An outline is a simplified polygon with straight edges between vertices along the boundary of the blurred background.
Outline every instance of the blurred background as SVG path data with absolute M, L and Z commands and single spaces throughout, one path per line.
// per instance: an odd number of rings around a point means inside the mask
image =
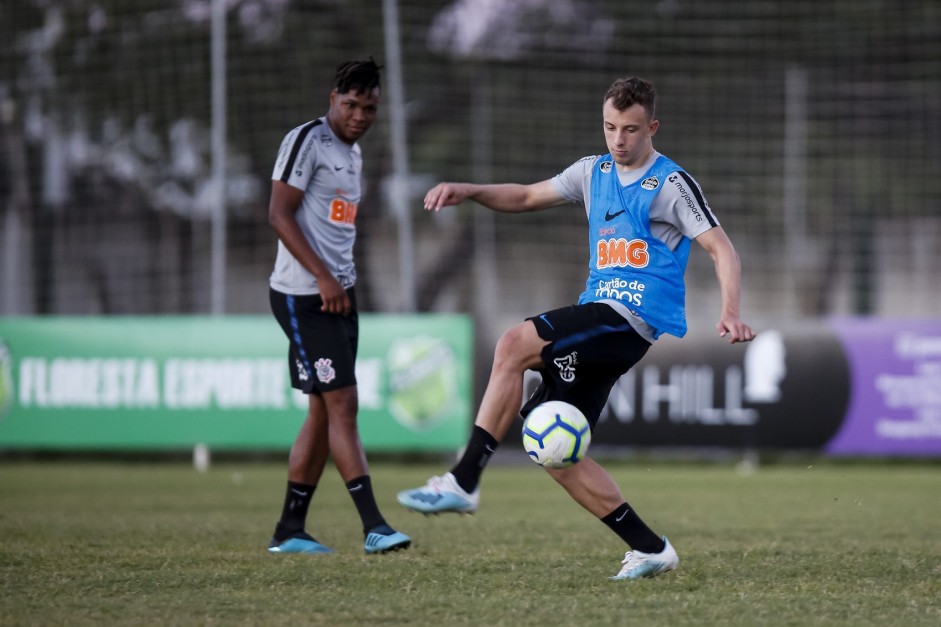
M 372 56 L 385 67 L 380 118 L 363 141 L 365 188 L 357 219 L 360 309 L 377 316 L 358 375 L 364 422 L 402 427 L 403 445 L 443 446 L 419 433 L 445 410 L 451 414 L 448 441 L 459 445 L 486 382 L 494 343 L 504 330 L 524 317 L 574 302 L 584 287 L 588 259 L 586 219 L 582 207 L 567 206 L 525 215 L 498 215 L 471 203 L 429 215 L 420 201 L 438 180 L 530 183 L 550 178 L 581 157 L 606 152 L 601 123 L 602 96 L 614 78 L 635 75 L 654 81 L 659 93 L 657 147 L 694 175 L 744 263 L 742 317 L 761 332 L 758 343 L 722 349 L 712 330 L 721 307 L 712 263 L 702 251 L 693 252 L 687 274 L 690 335 L 677 347 L 670 338 L 614 388 L 603 420 L 622 444 L 819 448 L 846 453 L 941 455 L 941 280 L 941 4 L 935 0 L 805 0 L 740 2 L 729 0 L 305 0 L 3 0 L 0 17 L 0 407 L 13 406 L 0 438 L 9 443 L 76 442 L 88 431 L 75 425 L 75 409 L 86 411 L 89 424 L 149 424 L 133 412 L 167 403 L 162 425 L 175 410 L 169 382 L 181 354 L 208 372 L 179 379 L 193 393 L 193 415 L 180 413 L 180 442 L 224 442 L 186 429 L 232 419 L 232 404 L 245 408 L 240 420 L 256 429 L 273 406 L 287 410 L 277 442 L 289 442 L 297 420 L 283 382 L 282 340 L 268 313 L 267 280 L 276 254 L 276 237 L 266 221 L 271 171 L 281 140 L 290 129 L 325 114 L 337 63 Z M 268 362 L 245 361 L 238 377 L 205 357 L 241 358 L 251 343 Z M 428 343 L 431 314 L 461 319 Z M 395 327 L 395 314 L 419 314 L 408 332 Z M 473 391 L 453 396 L 473 370 Z M 244 332 L 234 313 L 257 317 Z
M 534 0 L 380 1 L 198 0 L 7 0 L 0 7 L 0 314 L 267 313 L 266 289 L 277 243 L 266 221 L 270 174 L 281 138 L 291 127 L 323 115 L 336 63 L 372 55 L 386 67 L 381 118 L 362 142 L 367 189 L 358 218 L 359 294 L 364 311 L 467 311 L 485 337 L 524 315 L 572 302 L 582 289 L 587 270 L 585 217 L 581 208 L 565 207 L 523 216 L 494 215 L 471 204 L 433 216 L 420 208 L 423 192 L 438 180 L 533 182 L 551 177 L 582 156 L 606 151 L 600 125 L 601 97 L 613 78 L 638 74 L 658 86 L 661 127 L 654 145 L 693 173 L 738 249 L 744 266 L 744 315 L 750 320 L 848 315 L 935 316 L 941 307 L 941 5 L 933 0 L 825 0 L 745 3 L 728 0 Z M 706 255 L 694 253 L 688 274 L 691 323 L 712 325 L 719 309 L 714 275 Z M 214 4 L 225 11 L 221 30 L 213 24 Z M 224 146 L 224 159 L 214 158 L 213 146 Z

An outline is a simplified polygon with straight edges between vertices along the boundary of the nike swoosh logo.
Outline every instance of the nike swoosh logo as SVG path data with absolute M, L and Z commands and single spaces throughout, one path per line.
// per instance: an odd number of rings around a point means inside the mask
M 423 492 L 409 495 L 412 499 L 418 501 L 426 503 L 430 505 L 434 505 L 444 497 L 440 494 L 433 494 Z
M 626 515 L 630 510 L 629 509 L 625 511 L 620 517 L 616 518 L 616 522 L 619 522 L 623 520 Z
M 338 171 L 344 169 L 345 166 L 342 165 L 338 166 L 334 165 L 336 171 Z
M 354 492 L 359 490 L 362 489 L 363 485 L 361 484 L 356 485 L 356 486 L 349 488 L 348 492 Z
M 292 488 L 291 491 L 299 496 L 303 497 L 307 496 L 308 493 L 306 491 L 302 491 Z
M 610 211 L 606 211 L 605 218 L 606 221 L 609 221 L 613 219 L 619 215 L 626 212 L 624 211 L 627 211 L 623 209 L 613 214 L 610 213 Z
M 485 450 L 489 453 L 494 453 L 495 451 L 495 449 L 491 446 L 489 444 L 485 444 Z
M 541 319 L 552 329 L 554 330 L 554 326 L 550 323 L 545 314 L 543 314 L 538 317 Z

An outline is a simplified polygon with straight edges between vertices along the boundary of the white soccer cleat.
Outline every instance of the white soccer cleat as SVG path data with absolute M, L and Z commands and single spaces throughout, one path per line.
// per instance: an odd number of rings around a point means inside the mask
M 479 486 L 472 493 L 468 493 L 458 485 L 452 473 L 448 472 L 444 476 L 432 476 L 423 487 L 402 491 L 397 496 L 398 502 L 405 507 L 414 511 L 427 514 L 435 514 L 449 512 L 472 514 L 479 508 Z
M 666 537 L 662 536 L 666 547 L 659 553 L 646 553 L 638 551 L 628 551 L 623 559 L 621 568 L 617 575 L 608 578 L 612 580 L 636 579 L 653 577 L 675 569 L 678 565 L 679 561 L 678 555 Z

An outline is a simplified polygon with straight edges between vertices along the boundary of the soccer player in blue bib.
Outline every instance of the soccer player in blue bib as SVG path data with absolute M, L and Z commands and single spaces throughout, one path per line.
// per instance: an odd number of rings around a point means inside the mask
M 398 500 L 405 507 L 422 513 L 454 512 L 473 513 L 478 509 L 481 473 L 512 422 L 542 402 L 558 399 L 579 407 L 594 428 L 615 381 L 636 364 L 663 332 L 682 338 L 686 331 L 684 273 L 692 240 L 697 242 L 713 259 L 721 295 L 721 309 L 716 330 L 731 343 L 751 341 L 756 335 L 740 318 L 740 262 L 733 246 L 708 205 L 697 182 L 677 164 L 654 149 L 652 139 L 658 128 L 654 85 L 639 78 L 616 79 L 603 99 L 603 125 L 608 154 L 581 159 L 553 178 L 529 185 L 499 184 L 440 183 L 425 194 L 424 209 L 434 211 L 471 199 L 492 210 L 512 213 L 539 210 L 570 202 L 584 205 L 589 224 L 590 268 L 586 288 L 575 305 L 538 314 L 506 331 L 496 345 L 491 375 L 465 453 L 448 473 L 430 478 L 425 486 L 399 493 Z M 545 469 L 573 499 L 613 530 L 629 547 L 614 580 L 652 577 L 676 568 L 680 558 L 666 537 L 653 532 L 626 501 L 612 477 L 592 458 L 562 469 Z M 543 380 L 531 398 L 519 409 L 525 370 L 538 370 Z
M 311 500 L 330 454 L 361 517 L 367 554 L 407 548 L 412 540 L 389 526 L 377 507 L 357 424 L 358 403 L 355 368 L 358 340 L 358 322 L 355 293 L 356 271 L 353 258 L 356 214 L 361 195 L 362 157 L 357 141 L 368 131 L 376 117 L 380 94 L 380 68 L 372 60 L 343 62 L 337 69 L 327 115 L 294 128 L 284 137 L 275 163 L 268 218 L 279 239 L 277 256 L 270 280 L 270 302 L 273 313 L 289 341 L 288 362 L 293 387 L 309 395 L 309 411 L 290 452 L 287 487 L 283 508 L 268 549 L 272 553 L 328 553 L 333 551 L 306 532 L 305 525 Z

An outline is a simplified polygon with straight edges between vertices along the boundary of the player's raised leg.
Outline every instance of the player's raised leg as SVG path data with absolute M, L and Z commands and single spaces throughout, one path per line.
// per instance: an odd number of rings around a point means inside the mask
M 526 321 L 508 329 L 497 343 L 489 382 L 480 406 L 470 438 L 462 456 L 450 472 L 430 478 L 424 486 L 399 492 L 398 502 L 410 510 L 428 514 L 450 512 L 473 514 L 479 507 L 479 484 L 481 475 L 508 428 L 519 415 L 519 407 L 522 394 L 523 374 L 527 369 L 540 367 L 542 363 L 541 351 L 547 342 L 539 337 L 532 322 Z

